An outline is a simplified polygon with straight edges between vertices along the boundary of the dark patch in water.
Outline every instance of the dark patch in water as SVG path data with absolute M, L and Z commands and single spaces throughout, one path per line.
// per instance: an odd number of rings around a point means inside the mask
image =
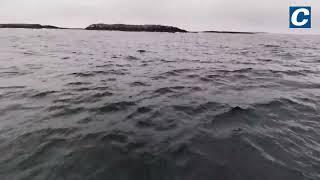
M 145 50 L 138 50 L 136 51 L 142 54 L 148 52 Z

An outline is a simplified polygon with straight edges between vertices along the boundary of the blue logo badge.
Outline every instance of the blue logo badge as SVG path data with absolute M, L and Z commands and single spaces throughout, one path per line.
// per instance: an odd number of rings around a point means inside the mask
M 293 6 L 289 8 L 290 15 L 289 22 L 290 23 L 289 27 L 292 28 L 311 28 L 311 7 L 309 6 Z

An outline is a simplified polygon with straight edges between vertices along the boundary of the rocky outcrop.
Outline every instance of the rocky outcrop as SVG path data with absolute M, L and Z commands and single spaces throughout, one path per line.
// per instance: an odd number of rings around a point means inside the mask
M 32 24 L 0 24 L 0 28 L 20 28 L 35 29 L 63 29 L 55 26 L 48 25 Z
M 171 26 L 155 25 L 135 25 L 117 24 L 93 24 L 86 28 L 86 30 L 97 30 L 116 31 L 124 31 L 143 32 L 169 32 L 173 33 L 178 32 L 186 32 L 188 31 L 175 27 Z

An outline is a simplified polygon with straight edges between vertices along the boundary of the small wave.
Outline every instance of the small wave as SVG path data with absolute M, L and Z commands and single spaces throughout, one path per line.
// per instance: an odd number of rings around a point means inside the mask
M 266 62 L 270 62 L 275 61 L 273 59 L 259 58 L 256 60 Z
M 243 69 L 229 70 L 216 70 L 217 73 L 225 74 L 232 73 L 245 73 L 254 71 L 254 69 L 252 68 L 241 68 Z
M 78 73 L 72 73 L 71 75 L 77 76 L 80 77 L 91 77 L 95 75 L 95 74 L 88 72 L 83 73 L 85 72 L 80 72 Z
M 104 64 L 102 65 L 98 65 L 95 67 L 100 68 L 107 68 L 115 66 L 112 64 Z
M 242 126 L 243 125 L 249 125 L 253 123 L 254 123 L 254 121 L 258 119 L 257 116 L 258 118 L 257 114 L 255 114 L 253 110 L 249 109 L 244 109 L 238 106 L 237 106 L 226 112 L 218 115 L 214 117 L 214 118 L 212 121 L 213 125 L 219 129 L 220 128 L 223 126 L 236 125 Z
M 193 78 L 191 79 L 195 78 L 199 78 L 201 76 L 197 74 L 190 74 L 185 77 L 189 78 Z
M 101 75 L 126 75 L 127 73 L 125 69 L 119 70 L 111 69 L 113 70 L 98 71 L 97 69 L 96 71 L 82 72 L 72 73 L 71 75 L 79 77 L 91 77 Z
M 184 73 L 190 72 L 193 70 L 191 69 L 174 69 L 176 70 L 172 70 L 162 74 L 159 76 L 179 76 Z
M 95 98 L 108 97 L 113 95 L 113 93 L 108 91 L 104 91 L 106 92 L 100 92 L 93 95 L 90 97 Z
M 129 86 L 133 87 L 137 87 L 141 86 L 145 87 L 146 86 L 151 86 L 146 83 L 138 81 L 134 82 L 129 84 L 131 85 Z
M 0 72 L 0 77 L 10 77 L 23 76 L 29 74 L 33 73 L 32 72 L 24 71 L 7 71 L 5 72 Z
M 106 104 L 103 106 L 96 109 L 93 109 L 93 111 L 96 111 L 101 113 L 114 112 L 120 111 L 124 111 L 131 107 L 136 105 L 136 103 L 127 101 L 121 101 L 123 102 L 112 103 Z
M 280 48 L 282 46 L 270 44 L 264 44 L 263 47 L 270 48 Z
M 202 113 L 212 112 L 214 111 L 218 112 L 227 107 L 226 105 L 220 103 L 214 102 L 208 102 L 196 106 L 190 105 L 174 105 L 172 106 L 175 111 L 181 111 L 188 114 L 193 116 Z
M 54 106 L 49 108 L 52 112 L 53 108 L 55 109 L 53 110 L 58 112 L 56 112 L 51 116 L 53 117 L 57 117 L 70 116 L 74 115 L 78 113 L 81 113 L 86 111 L 86 109 L 82 107 L 78 107 L 62 106 Z
M 38 106 L 31 106 L 20 104 L 12 104 L 10 105 L 5 106 L 0 109 L 0 113 L 3 114 L 10 113 L 10 111 L 14 111 L 13 112 L 21 110 L 36 110 L 42 107 Z
M 127 56 L 126 59 L 129 60 L 140 60 L 140 59 L 134 56 Z
M 158 120 L 158 118 L 163 117 L 161 112 L 157 111 L 155 111 L 148 116 L 148 118 L 138 118 L 138 120 L 136 120 L 136 126 L 140 128 L 149 128 L 153 129 L 157 131 L 167 131 L 175 129 L 178 127 L 178 122 L 176 119 L 170 118 L 161 118 L 161 120 Z
M 92 83 L 86 82 L 70 82 L 72 83 L 68 83 L 67 86 L 78 86 L 85 85 L 89 85 Z
M 304 76 L 307 74 L 303 71 L 296 71 L 290 70 L 284 71 L 274 70 L 270 70 L 271 73 L 277 73 L 284 74 L 290 76 Z
M 161 59 L 160 61 L 164 63 L 173 63 L 178 61 L 172 60 Z
M 154 110 L 150 107 L 144 107 L 146 106 L 137 108 L 135 112 L 131 113 L 128 117 L 128 119 L 131 119 L 144 114 L 149 113 Z
M 175 91 L 168 87 L 163 87 L 165 88 L 161 88 L 154 91 L 154 92 L 162 95 L 165 94 L 174 93 Z
M 57 93 L 57 91 L 44 91 L 46 92 L 41 92 L 34 95 L 31 97 L 38 98 L 39 98 L 47 96 L 51 94 Z
M 34 52 L 28 51 L 30 52 L 23 52 L 24 55 L 29 55 L 32 56 L 37 54 Z
M 129 140 L 129 134 L 119 131 L 112 131 L 114 132 L 106 133 L 108 134 L 102 136 L 101 139 L 104 141 L 113 142 L 124 143 L 126 144 Z
M 66 128 L 46 128 L 39 130 L 34 131 L 26 133 L 20 136 L 17 140 L 18 142 L 20 138 L 22 141 L 23 139 L 35 137 L 36 138 L 45 138 L 47 137 L 59 135 L 63 137 L 63 136 L 67 136 L 71 135 L 77 131 L 79 129 L 77 128 L 73 128 L 70 127 Z
M 0 89 L 23 89 L 27 87 L 28 86 L 0 86 Z
M 137 50 L 138 53 L 142 54 L 148 52 L 145 50 Z

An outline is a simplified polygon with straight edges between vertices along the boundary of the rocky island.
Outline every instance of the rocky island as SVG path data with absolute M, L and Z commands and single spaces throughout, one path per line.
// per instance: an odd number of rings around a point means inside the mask
M 33 24 L 0 24 L 0 28 L 19 28 L 34 29 L 65 29 L 63 28 L 62 28 L 54 26 L 49 25 Z
M 97 30 L 116 31 L 123 31 L 142 32 L 168 32 L 172 33 L 181 32 L 188 32 L 188 31 L 175 27 L 171 26 L 155 25 L 136 25 L 118 24 L 93 24 L 84 29 L 89 30 Z

